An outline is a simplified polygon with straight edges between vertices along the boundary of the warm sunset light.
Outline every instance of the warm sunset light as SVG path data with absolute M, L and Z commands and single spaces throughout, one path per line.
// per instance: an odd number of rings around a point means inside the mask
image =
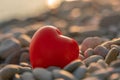
M 65 1 L 63 0 L 48 0 L 47 3 L 48 3 L 48 7 L 51 9 L 54 9 L 59 6 L 62 1 Z

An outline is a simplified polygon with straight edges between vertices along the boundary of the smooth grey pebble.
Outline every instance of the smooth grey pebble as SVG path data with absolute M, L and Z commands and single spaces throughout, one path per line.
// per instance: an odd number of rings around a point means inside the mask
M 52 71 L 57 69 L 60 70 L 62 68 L 55 66 L 51 66 L 47 68 L 48 71 Z
M 116 61 L 111 62 L 110 67 L 116 68 L 120 68 L 120 60 L 116 60 Z
M 101 69 L 102 67 L 96 63 L 92 62 L 94 63 L 91 63 L 88 67 L 88 72 L 91 73 L 95 72 L 96 71 Z
M 30 72 L 25 72 L 21 75 L 21 79 L 24 80 L 35 80 L 33 74 Z
M 72 72 L 77 68 L 82 65 L 83 65 L 82 61 L 80 60 L 76 60 L 72 62 L 65 66 L 63 69 L 67 71 Z
M 89 64 L 93 63 L 91 62 L 96 62 L 101 59 L 103 59 L 103 57 L 99 55 L 95 55 L 91 56 L 87 58 L 84 60 L 82 61 L 87 65 L 85 66 L 89 66 Z
M 74 76 L 79 80 L 85 77 L 86 73 L 87 73 L 87 69 L 85 65 L 78 67 L 73 73 Z
M 7 39 L 1 42 L 0 45 L 0 58 L 5 59 L 13 53 L 20 51 L 21 48 L 20 43 L 17 39 L 13 38 L 9 38 L 11 39 Z
M 52 73 L 49 71 L 43 68 L 36 68 L 33 70 L 33 74 L 35 77 L 35 79 L 42 80 L 52 80 L 53 78 Z

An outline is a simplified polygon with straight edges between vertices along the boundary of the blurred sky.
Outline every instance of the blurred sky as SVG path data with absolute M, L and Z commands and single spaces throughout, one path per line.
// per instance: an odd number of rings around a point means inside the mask
M 58 5 L 58 3 L 59 3 L 64 0 L 0 0 L 0 23 L 6 21 L 13 19 L 16 19 L 23 20 L 27 18 L 34 17 L 40 15 L 40 14 L 45 12 L 49 10 L 48 5 L 52 8 L 53 6 L 51 5 L 55 4 Z

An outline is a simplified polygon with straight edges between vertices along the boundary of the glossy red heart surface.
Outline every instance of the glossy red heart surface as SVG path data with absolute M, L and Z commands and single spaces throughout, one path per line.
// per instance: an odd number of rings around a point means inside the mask
M 68 64 L 72 61 L 76 59 L 78 59 L 79 55 L 79 47 L 76 41 L 73 39 L 62 35 L 61 31 L 57 28 L 53 26 L 43 26 L 45 27 L 41 27 L 38 31 L 36 31 L 32 38 L 30 45 L 30 61 L 33 68 L 40 67 L 46 68 L 51 66 L 55 66 L 60 67 L 62 68 Z

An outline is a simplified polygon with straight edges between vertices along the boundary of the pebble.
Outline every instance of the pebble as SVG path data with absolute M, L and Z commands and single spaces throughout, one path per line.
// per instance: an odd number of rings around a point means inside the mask
M 56 78 L 63 78 L 65 80 L 77 80 L 70 72 L 63 70 L 53 70 L 52 74 L 53 72 L 53 77 Z
M 33 74 L 30 72 L 25 72 L 21 75 L 21 79 L 24 80 L 35 80 Z
M 88 48 L 84 53 L 85 58 L 86 58 L 93 55 L 94 54 L 94 50 L 92 48 Z
M 96 77 L 88 77 L 82 80 L 103 80 Z
M 107 49 L 111 49 L 111 45 L 113 45 L 112 41 L 107 41 L 101 44 L 101 46 L 103 46 L 107 48 Z
M 21 62 L 19 65 L 23 67 L 31 67 L 31 65 L 25 62 Z
M 13 80 L 22 80 L 20 74 L 18 74 L 16 73 L 13 78 Z
M 62 68 L 55 66 L 51 66 L 47 68 L 48 71 L 52 71 L 57 69 L 60 70 Z
M 77 68 L 82 65 L 83 65 L 82 61 L 80 60 L 75 60 L 69 64 L 68 65 L 64 67 L 64 71 L 65 70 L 69 72 L 72 72 Z
M 25 70 L 25 68 L 18 65 L 14 65 L 10 64 L 12 65 L 7 65 L 1 69 L 0 70 L 0 76 L 2 80 L 8 80 L 12 78 L 16 73 L 22 73 L 28 70 L 31 70 L 29 69 Z
M 120 78 L 120 74 L 119 73 L 115 73 L 111 75 L 108 80 L 119 80 Z
M 102 80 L 107 80 L 107 78 L 108 78 L 110 74 L 109 71 L 108 71 L 105 69 L 102 69 L 98 70 L 91 74 L 91 76 L 93 76 L 97 77 Z
M 56 80 L 66 80 L 63 78 L 55 78 L 57 79 L 53 79 Z
M 35 77 L 35 79 L 42 80 L 52 80 L 53 79 L 52 74 L 51 72 L 45 69 L 41 68 L 36 68 L 33 70 L 33 74 Z
M 28 35 L 24 34 L 21 34 L 18 38 L 18 39 L 21 43 L 22 46 L 28 47 L 30 43 L 31 39 Z
M 99 55 L 93 55 L 89 57 L 82 61 L 87 65 L 85 66 L 89 66 L 92 62 L 96 62 L 101 59 L 103 59 L 103 57 Z
M 109 64 L 113 61 L 117 59 L 117 57 L 119 54 L 119 50 L 116 48 L 112 48 L 108 53 L 105 59 L 105 61 L 108 65 Z
M 27 52 L 23 52 L 20 57 L 19 61 L 20 63 L 23 62 L 30 63 L 29 60 L 30 62 L 29 57 L 29 53 Z
M 103 68 L 108 68 L 108 64 L 102 59 L 101 59 L 96 62 Z
M 98 46 L 94 48 L 94 53 L 97 55 L 99 55 L 105 58 L 109 50 L 105 47 L 100 45 L 98 45 Z
M 86 76 L 87 70 L 86 66 L 81 66 L 77 68 L 73 73 L 74 76 L 79 80 L 85 77 Z
M 88 67 L 88 72 L 91 73 L 92 73 L 98 70 L 102 69 L 102 68 L 99 64 L 95 63 L 91 63 Z
M 104 42 L 102 38 L 96 37 L 88 37 L 85 39 L 84 40 L 81 44 L 81 51 L 84 52 L 89 48 L 93 48 L 93 49 L 98 45 L 99 45 L 103 42 Z
M 120 38 L 114 38 L 112 41 L 113 44 L 120 45 Z
M 7 57 L 7 59 L 5 60 L 5 63 L 9 63 L 9 64 L 19 64 L 20 63 L 20 61 L 27 61 L 29 56 L 22 56 L 23 53 L 28 53 L 29 51 L 28 51 L 28 48 L 22 48 L 20 51 L 16 52 Z M 22 57 L 21 56 L 22 56 Z M 21 60 L 22 59 L 22 60 Z M 29 61 L 28 62 L 29 62 Z
M 110 67 L 116 68 L 120 68 L 120 60 L 116 60 L 112 62 L 111 61 Z
M 10 55 L 13 53 L 20 51 L 21 47 L 20 44 L 18 40 L 14 38 L 9 38 L 11 39 L 7 39 L 1 42 L 3 43 L 0 43 L 0 58 L 5 59 Z

